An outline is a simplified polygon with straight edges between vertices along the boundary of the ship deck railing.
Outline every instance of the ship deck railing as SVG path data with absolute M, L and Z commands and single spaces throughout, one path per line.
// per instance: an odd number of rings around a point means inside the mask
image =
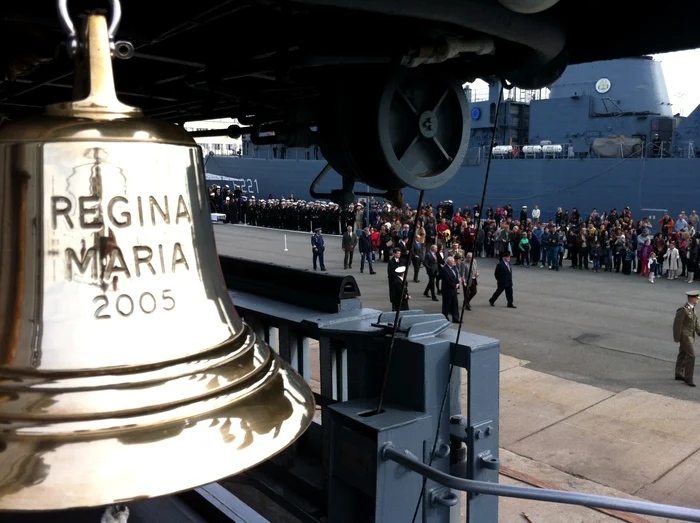
M 630 151 L 625 151 L 621 144 L 619 156 L 601 156 L 595 153 L 591 146 L 587 151 L 572 144 L 550 144 L 542 146 L 539 150 L 528 149 L 528 146 L 515 145 L 509 146 L 482 146 L 471 148 L 465 158 L 463 165 L 468 166 L 482 165 L 490 156 L 494 160 L 523 161 L 537 159 L 563 160 L 586 159 L 602 159 L 625 160 L 683 158 L 696 158 L 696 148 L 693 140 L 679 142 L 658 142 L 646 143 L 640 148 L 635 148 Z
M 527 89 L 513 88 L 512 90 L 503 90 L 503 102 L 512 102 L 528 104 L 532 101 L 545 100 L 549 98 L 550 92 L 549 88 L 535 89 Z M 491 101 L 489 88 L 478 88 L 476 89 L 466 86 L 465 91 L 470 104 Z
M 525 152 L 522 145 L 515 145 L 511 151 L 494 154 L 493 149 L 488 146 L 478 146 L 470 148 L 463 162 L 463 166 L 479 166 L 491 155 L 493 160 L 513 160 L 556 159 L 560 160 L 575 159 L 610 159 L 596 155 L 590 147 L 586 150 L 573 144 L 564 144 L 550 144 L 561 146 L 561 151 L 551 152 Z M 202 147 L 205 156 L 212 152 L 217 156 L 262 160 L 289 161 L 307 161 L 311 160 L 326 161 L 319 148 L 284 148 L 280 146 L 261 146 L 241 155 L 229 151 L 225 154 Z M 647 143 L 643 148 L 627 156 L 621 155 L 613 159 L 688 158 L 700 157 L 700 150 L 696 150 L 694 140 L 679 141 L 671 142 Z

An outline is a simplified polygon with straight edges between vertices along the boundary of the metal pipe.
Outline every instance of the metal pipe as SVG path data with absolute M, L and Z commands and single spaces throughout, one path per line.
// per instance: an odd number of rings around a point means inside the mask
M 190 67 L 202 69 L 206 68 L 205 64 L 194 62 L 162 56 L 153 55 L 139 52 L 135 52 L 132 57 L 138 58 L 166 63 L 168 63 Z
M 365 65 L 382 64 L 388 64 L 392 62 L 392 57 L 388 56 L 349 56 L 336 55 L 332 56 L 310 55 L 291 60 L 285 64 L 285 69 L 290 70 L 331 66 Z M 227 81 L 259 75 L 267 75 L 274 76 L 277 63 L 267 59 L 266 63 L 257 64 L 253 63 L 249 68 L 243 67 L 237 68 L 235 74 L 230 74 L 222 77 L 221 81 Z M 206 83 L 206 79 L 195 83 L 195 85 Z
M 387 443 L 382 448 L 380 452 L 383 459 L 401 464 L 406 468 L 452 489 L 481 494 L 568 504 L 607 509 L 676 519 L 686 521 L 700 522 L 700 510 L 696 509 L 614 497 L 582 493 L 498 484 L 455 477 L 437 470 L 420 461 L 407 451 L 400 451 L 394 448 L 391 443 Z
M 155 44 L 161 43 L 166 40 L 182 34 L 195 28 L 200 28 L 223 17 L 228 16 L 236 12 L 251 7 L 251 3 L 240 4 L 233 8 L 204 20 L 202 20 L 205 16 L 235 1 L 236 0 L 224 0 L 185 22 L 180 24 L 161 34 L 154 39 L 137 47 L 136 50 Z
M 163 101 L 172 102 L 176 102 L 178 99 L 140 93 L 137 93 L 121 91 L 117 91 L 117 95 L 144 98 Z M 67 89 L 74 89 L 74 86 L 69 84 L 55 83 L 48 83 L 43 85 L 46 87 L 51 87 Z M 21 79 L 17 79 L 13 82 L 24 84 L 32 84 L 31 80 Z
M 189 101 L 157 108 L 149 111 L 149 116 L 155 118 L 174 113 L 178 114 L 184 112 L 190 113 L 194 110 L 199 108 L 202 106 L 202 102 L 198 101 Z
M 250 127 L 241 127 L 237 125 L 232 125 L 225 129 L 213 129 L 201 131 L 193 131 L 189 134 L 194 137 L 213 137 L 226 136 L 232 138 L 238 138 L 244 134 L 250 133 L 252 128 Z
M 462 53 L 473 53 L 479 55 L 484 55 L 493 53 L 495 45 L 493 39 L 488 38 L 478 39 L 465 39 L 450 37 L 446 37 L 432 45 L 427 45 L 422 47 L 415 53 L 403 57 L 401 62 L 403 66 L 412 67 L 416 67 L 423 64 L 428 64 L 441 63 L 454 58 L 458 56 Z
M 46 106 L 36 105 L 24 104 L 5 102 L 0 102 L 0 106 L 22 107 L 29 108 L 43 109 Z
M 299 0 L 305 4 L 343 8 L 394 16 L 400 16 L 449 24 L 484 33 L 532 48 L 546 61 L 552 60 L 560 54 L 565 45 L 565 31 L 552 21 L 543 16 L 533 17 L 513 12 L 499 4 L 482 0 L 448 0 L 440 3 L 440 9 L 435 9 L 433 3 L 417 0 Z
M 42 81 L 34 84 L 27 88 L 16 93 L 12 93 L 11 95 L 3 97 L 0 102 L 4 102 L 12 98 L 17 98 L 20 96 L 42 87 L 48 84 L 56 82 L 73 74 L 73 71 L 48 79 Z

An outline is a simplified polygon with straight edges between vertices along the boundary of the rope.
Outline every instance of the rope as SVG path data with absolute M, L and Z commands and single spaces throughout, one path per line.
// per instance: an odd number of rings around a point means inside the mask
M 447 383 L 444 392 L 441 407 L 439 412 L 436 430 L 434 437 L 428 465 L 431 466 L 435 455 L 440 431 L 443 413 L 447 402 L 454 369 L 454 355 L 455 351 L 453 351 L 451 357 Z M 489 155 L 485 176 L 476 230 L 478 231 L 484 214 L 483 206 L 484 207 L 491 165 L 492 155 Z M 496 106 L 494 121 L 492 132 L 491 142 L 492 144 L 496 134 L 498 123 L 498 117 L 502 99 L 503 89 L 499 89 L 499 95 L 498 102 Z M 466 295 L 463 300 L 458 329 L 455 344 L 459 344 L 467 301 L 466 303 Z M 422 500 L 428 478 L 424 476 L 421 491 L 414 512 L 412 523 L 415 523 Z M 476 240 L 472 245 L 471 252 L 472 256 L 466 281 L 470 282 L 475 256 Z
M 381 413 L 381 409 L 388 380 L 392 354 L 395 341 L 398 329 L 400 312 L 403 305 L 407 287 L 408 273 L 408 266 L 415 247 L 415 238 L 421 212 L 424 194 L 424 190 L 420 190 L 419 198 L 413 230 L 411 234 L 410 241 L 409 255 L 407 256 L 403 281 L 402 283 L 401 294 L 394 321 L 392 335 L 389 348 L 385 373 L 377 407 L 376 414 Z

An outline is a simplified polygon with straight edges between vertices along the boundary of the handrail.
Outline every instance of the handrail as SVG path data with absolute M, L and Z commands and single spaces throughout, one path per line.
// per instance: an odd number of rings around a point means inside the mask
M 389 442 L 383 446 L 380 453 L 383 459 L 387 461 L 393 461 L 402 465 L 406 468 L 452 489 L 481 494 L 560 503 L 599 508 L 670 518 L 686 521 L 700 522 L 700 510 L 696 509 L 614 497 L 565 491 L 516 486 L 465 479 L 450 475 L 437 470 L 418 460 L 407 450 L 399 451 Z

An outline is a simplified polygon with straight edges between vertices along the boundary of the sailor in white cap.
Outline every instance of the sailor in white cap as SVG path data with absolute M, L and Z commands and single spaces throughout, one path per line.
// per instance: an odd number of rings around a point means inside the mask
M 391 280 L 390 285 L 390 299 L 392 306 L 392 311 L 401 310 L 409 310 L 408 301 L 410 298 L 407 287 L 404 292 L 404 281 L 406 270 L 406 266 L 398 266 L 395 270 L 396 277 Z
M 520 224 L 523 228 L 527 227 L 527 219 L 528 221 L 527 214 L 528 209 L 527 205 L 523 205 L 521 209 L 519 220 L 520 220 Z
M 700 290 L 686 291 L 687 301 L 685 305 L 677 309 L 673 325 L 673 332 L 674 342 L 679 343 L 679 350 L 675 370 L 675 380 L 684 381 L 688 386 L 695 387 L 694 378 L 693 380 L 695 360 L 694 343 L 696 335 L 700 335 L 700 325 L 697 314 L 696 309 L 700 296 Z

